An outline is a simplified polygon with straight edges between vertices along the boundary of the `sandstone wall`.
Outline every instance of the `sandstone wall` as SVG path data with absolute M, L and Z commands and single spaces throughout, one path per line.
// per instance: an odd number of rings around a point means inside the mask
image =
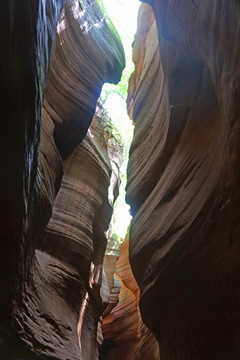
M 134 216 L 130 232 L 130 260 L 134 275 L 140 288 L 140 307 L 143 319 L 159 341 L 161 359 L 239 359 L 239 301 L 239 223 L 239 138 L 240 74 L 238 65 L 240 60 L 239 33 L 240 6 L 238 1 L 168 1 L 152 0 L 151 4 L 157 21 L 151 25 L 149 4 L 141 8 L 142 17 L 134 46 L 135 72 L 130 83 L 128 102 L 131 116 L 136 124 L 134 137 L 130 152 L 128 172 L 127 198 Z
M 119 169 L 121 159 L 122 145 L 111 133 L 111 129 L 102 114 L 95 115 L 86 137 L 82 142 L 64 162 L 64 173 L 60 189 L 54 203 L 52 216 L 40 240 L 34 257 L 23 306 L 23 309 L 16 309 L 15 318 L 22 338 L 30 348 L 39 354 L 58 359 L 78 359 L 91 360 L 98 359 L 97 333 L 98 327 L 98 320 L 109 300 L 109 290 L 102 271 L 102 266 L 107 240 L 106 236 L 112 212 L 112 205 L 109 201 L 108 197 L 111 175 L 116 178 L 110 191 L 118 186 L 118 177 L 112 171 L 110 159 L 113 152 Z
M 44 91 L 54 44 L 58 18 L 64 2 L 63 0 L 38 0 L 30 3 L 26 2 L 12 1 L 2 2 L 0 6 L 1 48 L 0 70 L 1 82 L 0 110 L 1 124 L 0 139 L 1 149 L 0 164 L 1 168 L 0 187 L 1 238 L 0 245 L 0 286 L 1 290 L 0 303 L 1 312 L 0 317 L 3 326 L 9 326 L 12 309 L 12 300 L 16 289 L 21 293 L 22 287 L 17 274 L 25 278 L 29 265 L 26 257 L 31 245 L 29 241 L 31 222 L 30 210 L 37 169 L 40 138 L 41 118 L 41 111 Z
M 87 131 L 95 111 L 97 100 L 104 82 L 119 82 L 125 60 L 122 46 L 116 31 L 110 22 L 105 20 L 96 2 L 68 0 L 59 16 L 64 2 L 50 0 L 22 6 L 13 1 L 1 6 L 3 18 L 1 24 L 6 41 L 4 43 L 1 75 L 3 80 L 2 89 L 6 83 L 6 93 L 1 99 L 2 119 L 7 118 L 0 134 L 3 138 L 1 153 L 2 172 L 0 188 L 1 202 L 1 306 L 0 310 L 1 330 L 0 354 L 5 358 L 44 359 L 97 359 L 97 320 L 108 302 L 109 294 L 102 272 L 102 263 L 107 240 L 104 234 L 108 229 L 114 197 L 117 192 L 120 160 L 122 150 L 118 140 L 112 134 L 111 125 L 100 110 L 89 132 Z M 53 53 L 56 30 L 57 36 L 55 49 Z M 53 55 L 49 77 L 48 69 Z M 43 233 L 52 213 L 52 219 Z M 108 186 L 111 194 L 108 200 Z M 86 140 L 80 143 L 87 133 Z
M 115 275 L 119 281 L 120 290 L 118 302 L 111 306 L 111 313 L 104 312 L 103 317 L 103 334 L 104 340 L 101 351 L 101 359 L 106 360 L 118 359 L 133 360 L 159 360 L 159 351 L 157 341 L 151 333 L 142 322 L 141 315 L 139 309 L 139 288 L 133 276 L 129 261 L 129 238 L 128 234 L 121 245 L 119 254 L 117 254 L 118 258 L 115 268 Z M 111 252 L 111 254 L 104 256 L 116 261 L 116 253 Z

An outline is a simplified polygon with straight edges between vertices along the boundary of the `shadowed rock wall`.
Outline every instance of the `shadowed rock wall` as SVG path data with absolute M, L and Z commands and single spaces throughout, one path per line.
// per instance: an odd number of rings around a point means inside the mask
M 134 137 L 130 152 L 128 172 L 127 198 L 134 216 L 130 233 L 130 259 L 134 275 L 140 288 L 140 307 L 143 319 L 159 341 L 161 359 L 223 359 L 239 359 L 240 314 L 238 305 L 240 298 L 239 277 L 240 273 L 239 242 L 239 149 L 240 70 L 238 65 L 240 60 L 239 33 L 240 29 L 240 5 L 238 1 L 153 1 L 151 2 L 157 22 L 150 25 L 150 6 L 142 5 L 139 28 L 134 47 L 136 70 L 130 81 L 128 102 L 131 116 L 136 124 Z
M 83 145 L 78 145 L 85 136 L 94 114 L 98 96 L 105 81 L 115 82 L 119 81 L 124 63 L 123 49 L 116 31 L 109 21 L 107 24 L 96 2 L 67 0 L 57 24 L 63 1 L 36 2 L 32 5 L 20 5 L 13 0 L 2 6 L 3 54 L 1 61 L 2 88 L 5 92 L 1 99 L 2 123 L 1 162 L 3 171 L 0 182 L 1 212 L 1 305 L 0 309 L 1 327 L 1 338 L 0 353 L 4 358 L 45 359 L 97 359 L 96 336 L 97 320 L 107 303 L 109 296 L 107 288 L 103 286 L 105 293 L 101 287 L 104 282 L 101 269 L 106 243 L 105 232 L 110 221 L 114 196 L 117 192 L 121 149 L 102 113 L 95 116 L 95 121 Z M 91 333 L 91 340 L 82 345 L 83 327 Z M 49 66 L 57 28 L 57 39 L 49 76 L 47 80 Z M 43 236 L 43 231 L 51 216 L 53 203 L 60 188 L 53 210 L 53 216 Z M 110 202 L 108 198 L 108 187 L 112 193 Z
M 0 188 L 1 239 L 0 244 L 0 286 L 1 290 L 0 299 L 0 317 L 2 325 L 9 325 L 11 316 L 14 294 L 17 290 L 21 294 L 23 283 L 19 282 L 19 277 L 26 278 L 27 271 L 30 263 L 27 257 L 31 257 L 34 247 L 29 240 L 31 236 L 31 228 L 32 218 L 30 214 L 31 203 L 37 170 L 41 123 L 41 111 L 44 91 L 54 44 L 58 17 L 64 2 L 63 0 L 46 0 L 22 3 L 12 0 L 0 4 L 1 51 L 0 68 L 1 83 L 0 110 L 1 125 L 0 138 L 1 148 L 0 163 L 1 167 Z

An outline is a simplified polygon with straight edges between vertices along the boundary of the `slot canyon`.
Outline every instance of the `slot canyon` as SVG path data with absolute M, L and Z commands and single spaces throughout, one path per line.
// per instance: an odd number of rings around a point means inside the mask
M 125 85 L 126 95 L 124 102 L 133 136 L 128 150 L 114 120 L 115 116 L 121 117 L 115 104 L 115 115 L 107 110 L 101 94 L 104 83 L 119 85 L 126 63 L 126 52 L 116 26 L 105 8 L 103 0 L 39 0 L 29 1 L 7 0 L 0 3 L 1 72 L 0 191 L 0 360 L 240 360 L 240 0 L 143 0 L 138 6 L 136 32 L 130 51 L 134 66 Z M 123 229 L 122 213 L 114 205 L 119 197 L 121 178 L 123 159 L 127 165 L 125 202 L 130 206 L 131 220 L 123 236 L 118 236 L 114 228 L 113 214 Z M 131 18 L 131 0 L 126 11 Z

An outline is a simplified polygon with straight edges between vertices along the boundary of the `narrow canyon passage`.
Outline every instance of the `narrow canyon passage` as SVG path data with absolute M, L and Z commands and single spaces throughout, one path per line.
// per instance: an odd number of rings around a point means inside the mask
M 8 0 L 0 4 L 1 70 L 1 121 L 0 230 L 0 360 L 239 360 L 240 312 L 240 169 L 239 165 L 240 153 L 240 0 L 144 0 L 38 0 L 27 2 Z

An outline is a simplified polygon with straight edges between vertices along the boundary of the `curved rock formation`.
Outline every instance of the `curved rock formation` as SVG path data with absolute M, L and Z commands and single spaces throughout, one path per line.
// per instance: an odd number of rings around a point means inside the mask
M 101 352 L 101 359 L 106 360 L 116 359 L 135 360 L 159 360 L 159 351 L 157 342 L 151 333 L 144 325 L 142 321 L 138 305 L 139 299 L 139 288 L 133 276 L 129 262 L 129 237 L 127 236 L 120 248 L 119 258 L 114 269 L 117 277 L 120 281 L 121 290 L 119 294 L 119 299 L 111 308 L 111 313 L 104 312 L 103 317 L 103 334 L 104 340 Z M 109 256 L 108 262 L 113 263 L 115 256 L 113 255 L 105 255 L 105 258 Z
M 102 112 L 101 116 L 95 115 L 86 137 L 64 163 L 64 174 L 59 192 L 54 203 L 53 214 L 38 245 L 39 250 L 35 251 L 22 311 L 16 311 L 15 318 L 21 337 L 28 346 L 40 355 L 45 355 L 49 358 L 78 360 L 79 358 L 92 360 L 99 358 L 96 343 L 98 324 L 98 320 L 109 300 L 109 293 L 101 269 L 107 240 L 105 233 L 108 228 L 112 212 L 112 207 L 108 199 L 111 174 L 115 180 L 110 188 L 111 193 L 118 184 L 118 175 L 112 171 L 110 159 L 119 159 L 115 166 L 120 166 L 122 148 L 117 139 L 111 133 L 111 128 Z
M 0 61 L 1 75 L 1 104 L 0 108 L 1 126 L 0 136 L 1 152 L 0 163 L 1 167 L 0 188 L 1 239 L 0 244 L 0 286 L 1 290 L 0 303 L 0 319 L 2 326 L 8 327 L 11 321 L 12 301 L 16 290 L 21 293 L 23 285 L 19 279 L 22 275 L 25 279 L 30 262 L 26 258 L 28 252 L 32 253 L 34 247 L 29 239 L 31 235 L 31 203 L 37 170 L 40 138 L 41 118 L 41 111 L 44 91 L 54 44 L 58 18 L 64 2 L 63 0 L 38 0 L 28 3 L 21 3 L 15 0 L 0 3 L 1 57 Z
M 104 339 L 101 358 L 105 360 L 112 359 L 138 359 L 137 353 L 138 335 L 138 314 L 135 294 L 126 286 L 121 275 L 125 275 L 124 280 L 130 280 L 130 283 L 134 283 L 134 278 L 129 279 L 131 276 L 131 271 L 129 266 L 126 261 L 128 258 L 128 247 L 124 246 L 126 242 L 121 245 L 120 250 L 119 259 L 116 264 L 115 271 L 118 278 L 120 288 L 119 299 L 118 303 L 115 303 L 112 312 L 103 317 L 103 335 Z M 135 282 L 134 291 L 138 292 L 138 287 Z M 119 274 L 119 268 L 121 274 Z
M 106 20 L 96 2 L 67 0 L 57 26 L 57 22 L 63 1 L 37 2 L 33 5 L 19 7 L 15 2 L 2 7 L 7 18 L 1 21 L 11 51 L 6 48 L 3 61 L 3 69 L 8 69 L 13 79 L 7 85 L 7 95 L 1 98 L 7 103 L 1 108 L 8 116 L 6 138 L 2 143 L 3 155 L 7 145 L 11 147 L 9 157 L 2 156 L 4 175 L 1 179 L 1 222 L 8 220 L 2 228 L 1 255 L 1 290 L 1 338 L 0 353 L 4 358 L 45 359 L 97 359 L 96 337 L 98 318 L 103 311 L 109 297 L 108 289 L 104 290 L 104 279 L 101 268 L 107 239 L 105 235 L 111 218 L 112 204 L 117 193 L 120 161 L 122 148 L 112 132 L 112 126 L 100 110 L 83 144 L 78 145 L 85 136 L 94 114 L 97 100 L 104 82 L 119 82 L 124 64 L 124 52 L 116 31 L 110 22 Z M 57 39 L 42 109 L 43 95 L 57 27 Z M 22 35 L 18 35 L 16 27 L 27 13 Z M 41 235 L 51 216 L 53 203 L 54 207 L 52 217 L 45 232 Z M 87 342 L 82 337 L 87 337 L 90 330 L 92 340 Z M 14 129 L 16 113 L 21 118 Z M 7 96 L 15 101 L 10 109 Z M 41 110 L 43 123 L 40 144 Z M 88 299 L 89 305 L 83 308 L 84 299 Z M 13 59 L 7 66 L 7 56 Z M 80 320 L 82 307 L 84 316 Z M 13 137 L 9 143 L 9 133 Z
M 134 215 L 130 233 L 130 259 L 134 275 L 140 288 L 140 306 L 143 319 L 159 341 L 161 359 L 210 359 L 238 359 L 240 355 L 238 343 L 240 327 L 240 316 L 238 303 L 240 299 L 239 276 L 240 263 L 239 256 L 239 156 L 240 72 L 239 68 L 240 54 L 239 40 L 240 32 L 240 5 L 238 1 L 215 0 L 211 1 L 168 1 L 152 0 L 151 4 L 155 14 L 157 26 L 145 14 L 150 12 L 149 5 L 142 5 L 139 34 L 136 39 L 134 48 L 136 71 L 131 80 L 128 102 L 131 114 L 136 125 L 134 139 L 131 147 L 128 174 L 127 197 Z
M 39 207 L 36 211 L 36 227 L 39 227 L 39 215 L 42 209 L 41 218 L 45 219 L 44 228 L 50 217 L 52 205 L 59 187 L 62 175 L 62 161 L 68 157 L 85 136 L 95 111 L 97 100 L 104 82 L 116 82 L 120 79 L 122 70 L 125 65 L 123 48 L 115 29 L 111 23 L 105 19 L 96 2 L 72 0 L 67 0 L 61 13 L 57 28 L 56 44 L 53 56 L 44 99 L 42 115 L 43 119 L 43 128 L 40 146 L 39 166 L 35 188 L 37 198 L 35 202 Z
M 105 82 L 117 83 L 121 77 L 122 70 L 125 66 L 124 53 L 119 36 L 109 19 L 104 18 L 97 1 L 91 1 L 67 0 L 59 19 L 54 55 L 52 61 L 43 106 L 45 111 L 51 118 L 54 124 L 54 139 L 58 149 L 64 160 L 80 142 L 85 136 L 95 111 L 97 100 L 100 94 L 102 86 Z

